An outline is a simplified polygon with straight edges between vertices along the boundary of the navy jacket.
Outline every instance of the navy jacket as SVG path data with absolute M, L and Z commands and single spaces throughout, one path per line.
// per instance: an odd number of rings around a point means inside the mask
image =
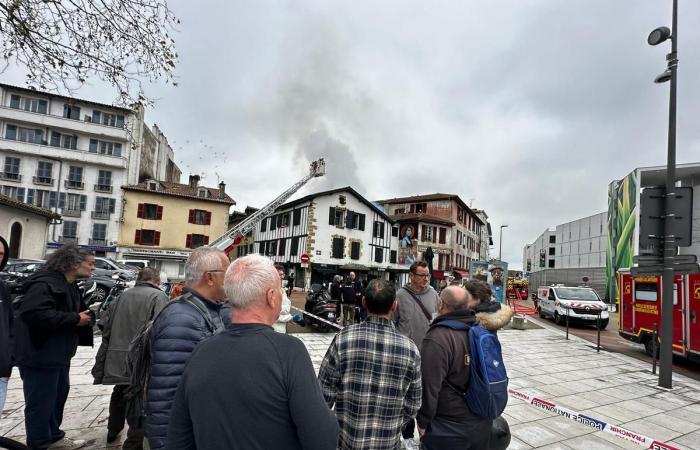
M 0 377 L 7 377 L 11 376 L 12 366 L 11 348 L 13 313 L 9 290 L 4 282 L 0 280 Z
M 71 358 L 75 355 L 78 345 L 93 346 L 92 326 L 78 327 L 79 312 L 88 309 L 82 300 L 76 283 L 68 283 L 62 273 L 50 270 L 43 270 L 29 277 L 23 287 L 24 296 L 17 312 L 13 327 L 14 335 L 13 345 L 15 364 L 20 367 L 52 368 L 69 366 Z
M 201 299 L 194 291 L 190 290 L 163 309 L 154 322 L 151 334 L 151 371 L 146 404 L 146 433 L 152 450 L 164 449 L 165 445 L 170 414 L 177 387 L 187 362 L 198 343 L 216 332 L 207 325 L 202 313 L 193 306 L 181 300 L 186 297 L 193 299 L 205 308 L 215 326 L 217 332 L 221 332 L 230 321 L 231 308 L 226 304 L 217 304 Z

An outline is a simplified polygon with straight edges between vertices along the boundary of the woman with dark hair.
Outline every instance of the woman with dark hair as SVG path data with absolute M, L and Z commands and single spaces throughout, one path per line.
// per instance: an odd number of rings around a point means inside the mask
M 468 293 L 470 298 L 468 304 L 470 309 L 474 310 L 477 319 L 485 328 L 494 333 L 499 329 L 508 324 L 513 314 L 511 308 L 498 302 L 491 300 L 491 291 L 489 286 L 485 282 L 477 280 L 470 280 L 465 283 L 464 286 Z

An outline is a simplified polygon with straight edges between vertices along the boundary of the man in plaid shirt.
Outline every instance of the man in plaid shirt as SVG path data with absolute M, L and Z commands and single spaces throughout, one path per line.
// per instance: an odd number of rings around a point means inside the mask
M 397 305 L 395 287 L 382 280 L 371 280 L 362 302 L 368 313 L 367 321 L 344 328 L 339 332 L 326 353 L 319 372 L 319 379 L 326 402 L 332 409 L 335 404 L 335 411 L 340 427 L 339 449 L 386 450 L 401 450 L 401 426 L 415 417 L 420 407 L 422 394 L 419 350 L 415 344 L 397 331 L 391 319 Z

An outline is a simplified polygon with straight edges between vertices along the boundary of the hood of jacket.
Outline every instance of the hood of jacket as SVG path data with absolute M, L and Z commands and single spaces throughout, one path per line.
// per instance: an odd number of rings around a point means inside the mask
M 470 325 L 478 321 L 473 310 L 456 310 L 441 315 L 435 318 L 431 325 L 431 329 L 440 322 L 448 320 L 456 320 Z
M 51 288 L 53 292 L 63 292 L 65 286 L 70 285 L 70 284 L 66 279 L 64 274 L 60 272 L 46 269 L 47 270 L 42 270 L 28 277 L 23 286 L 23 291 L 27 292 L 30 286 L 38 282 L 42 282 L 48 284 Z
M 509 306 L 495 302 L 491 302 L 485 305 L 480 305 L 475 310 L 477 320 L 489 331 L 496 331 L 504 327 L 510 322 L 513 312 Z

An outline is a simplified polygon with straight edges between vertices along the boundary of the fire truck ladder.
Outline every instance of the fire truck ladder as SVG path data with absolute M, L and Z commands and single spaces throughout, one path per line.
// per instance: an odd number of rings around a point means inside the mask
M 322 157 L 310 164 L 308 174 L 286 190 L 279 196 L 259 210 L 252 214 L 234 227 L 228 230 L 221 236 L 208 245 L 211 247 L 224 251 L 228 255 L 240 242 L 245 235 L 254 229 L 259 222 L 270 215 L 290 197 L 311 179 L 325 175 L 325 162 Z

